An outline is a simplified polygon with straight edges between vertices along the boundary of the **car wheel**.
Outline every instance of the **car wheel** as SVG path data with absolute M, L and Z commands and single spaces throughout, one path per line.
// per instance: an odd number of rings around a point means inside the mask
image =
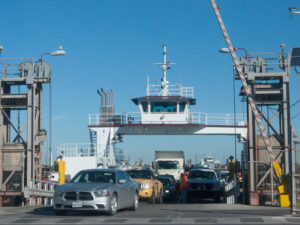
M 117 213 L 118 207 L 118 199 L 116 194 L 113 194 L 112 198 L 111 196 L 110 205 L 110 210 L 108 212 L 109 215 L 115 215 Z
M 61 216 L 66 215 L 66 211 L 64 210 L 54 210 L 55 215 Z
M 138 206 L 138 195 L 136 192 L 134 196 L 134 201 L 132 207 L 130 207 L 130 210 L 134 210 L 133 211 L 137 210 Z
M 152 196 L 150 197 L 148 202 L 151 204 L 155 204 L 155 193 L 153 189 L 152 194 Z

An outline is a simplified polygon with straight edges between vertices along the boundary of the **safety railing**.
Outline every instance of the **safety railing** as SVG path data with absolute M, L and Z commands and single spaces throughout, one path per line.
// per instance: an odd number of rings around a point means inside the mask
M 104 113 L 106 114 L 89 114 L 89 126 L 102 125 L 108 125 L 115 126 L 122 125 L 123 123 L 123 115 L 119 115 Z
M 91 157 L 96 155 L 96 145 L 93 143 L 68 143 L 64 144 L 59 144 L 57 147 L 57 156 L 61 155 L 67 157 Z
M 194 112 L 190 113 L 186 121 L 186 124 L 215 125 L 236 126 L 246 126 L 246 115 L 242 114 L 220 114 L 210 113 Z M 113 120 L 107 121 L 106 122 L 102 120 L 100 114 L 89 114 L 89 126 L 104 126 L 115 125 L 113 126 L 132 124 L 143 124 L 143 121 L 141 119 L 141 113 L 137 112 L 129 112 L 123 115 L 114 115 Z M 152 121 L 147 120 L 147 124 L 156 124 L 162 122 L 156 121 L 150 122 Z M 176 121 L 167 121 L 169 122 L 164 122 L 164 124 L 176 124 Z
M 180 85 L 168 85 L 168 96 L 179 96 L 193 98 L 194 94 L 194 88 L 192 87 L 183 87 Z M 147 96 L 160 96 L 162 90 L 161 85 L 153 85 L 147 84 Z
M 289 54 L 287 53 L 249 53 L 244 57 L 240 57 L 239 59 L 239 63 L 241 67 L 242 71 L 242 72 L 246 74 L 250 72 L 259 73 L 274 73 L 289 72 Z M 236 73 L 236 69 L 234 65 L 234 70 Z
M 33 75 L 34 71 L 34 59 L 32 58 L 3 58 L 1 59 L 0 60 L 0 74 L 1 74 L 3 78 L 12 77 L 22 77 L 22 72 L 26 71 L 24 70 L 30 71 Z
M 189 122 L 191 122 L 193 124 L 212 125 L 229 125 L 227 126 L 233 125 L 237 125 L 242 126 L 246 125 L 246 115 L 242 114 L 224 114 L 206 113 L 198 112 L 194 112 L 189 114 Z
M 227 184 L 226 183 L 225 190 L 225 199 L 227 204 L 237 204 L 239 199 L 240 193 L 240 185 L 235 179 L 233 180 Z
M 30 183 L 30 185 L 24 189 L 24 197 L 29 200 L 28 204 L 31 205 L 52 205 L 53 203 L 54 187 L 56 184 L 52 182 L 43 181 L 37 180 L 32 180 Z

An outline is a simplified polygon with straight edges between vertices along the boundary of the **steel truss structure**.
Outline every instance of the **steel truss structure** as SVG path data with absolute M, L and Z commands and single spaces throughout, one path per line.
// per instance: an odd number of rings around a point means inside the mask
M 41 160 L 42 152 L 42 144 L 46 137 L 46 132 L 42 127 L 42 85 L 50 82 L 51 67 L 44 61 L 34 62 L 34 59 L 27 59 L 0 59 L 0 71 L 1 75 L 0 80 L 0 206 L 19 205 L 24 203 L 24 193 L 25 187 L 30 185 L 33 180 L 41 180 L 42 172 Z
M 289 101 L 289 57 L 288 53 L 256 53 L 254 54 L 248 54 L 246 58 L 240 58 L 241 65 L 244 73 L 254 101 L 255 101 L 263 122 L 264 129 L 270 141 L 276 159 L 282 169 L 282 174 L 288 175 L 290 170 L 290 146 L 291 140 Z M 278 183 L 278 179 L 273 171 L 273 166 L 263 141 L 263 138 L 256 123 L 255 116 L 251 108 L 249 101 L 247 101 L 248 133 L 248 150 L 245 155 L 247 163 L 243 163 L 245 174 L 245 182 L 249 185 L 245 186 L 248 190 L 248 204 L 255 205 L 276 204 L 276 197 L 279 197 L 277 190 Z M 244 89 L 242 88 L 240 95 L 245 95 Z M 235 79 L 240 79 L 237 75 Z

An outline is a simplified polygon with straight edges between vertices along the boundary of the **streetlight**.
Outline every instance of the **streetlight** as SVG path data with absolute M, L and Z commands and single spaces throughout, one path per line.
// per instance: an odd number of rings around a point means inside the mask
M 52 90 L 51 83 L 52 83 L 50 78 L 49 91 L 49 126 L 49 166 L 51 171 L 52 155 L 52 93 L 51 88 Z M 42 62 L 42 59 L 44 55 L 48 55 L 55 56 L 65 55 L 66 53 L 63 49 L 61 45 L 59 48 L 59 49 L 53 52 L 47 52 L 43 53 L 39 59 L 40 62 Z M 51 175 L 50 178 L 51 180 Z
M 236 144 L 237 140 L 236 129 L 236 124 L 235 125 L 234 129 L 235 131 L 235 135 L 234 140 L 235 138 L 234 147 L 234 155 L 235 160 L 234 167 L 234 175 L 237 180 L 237 142 Z M 234 122 L 236 123 L 236 114 L 235 93 L 235 83 L 233 80 L 233 84 L 234 94 L 233 92 L 234 100 Z M 248 62 L 249 58 L 247 50 L 244 48 L 233 48 L 234 52 L 235 51 L 241 50 L 245 52 L 245 57 Z M 225 48 L 227 47 L 219 49 L 219 52 L 224 53 L 230 53 L 230 52 L 229 48 Z M 232 157 L 231 160 L 232 162 L 232 158 L 234 157 L 230 156 Z
M 3 46 L 0 46 L 0 54 L 1 54 L 3 50 Z
M 289 10 L 291 14 L 300 14 L 300 11 L 296 11 L 296 8 L 294 7 L 289 7 L 288 10 Z
M 55 56 L 65 55 L 67 53 L 63 50 L 62 46 L 59 46 L 59 49 L 53 52 L 47 52 L 43 53 L 39 59 L 39 61 L 41 61 L 44 55 L 48 55 Z
M 234 51 L 241 50 L 243 50 L 245 53 L 245 57 L 248 58 L 248 53 L 246 49 L 244 48 L 233 48 Z M 230 52 L 229 48 L 221 48 L 219 51 L 219 52 L 224 53 L 230 53 Z

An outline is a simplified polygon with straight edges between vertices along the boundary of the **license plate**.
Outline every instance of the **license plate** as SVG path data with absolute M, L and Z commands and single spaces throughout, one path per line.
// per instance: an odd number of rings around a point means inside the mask
M 72 207 L 74 208 L 78 208 L 82 207 L 82 202 L 72 202 Z

